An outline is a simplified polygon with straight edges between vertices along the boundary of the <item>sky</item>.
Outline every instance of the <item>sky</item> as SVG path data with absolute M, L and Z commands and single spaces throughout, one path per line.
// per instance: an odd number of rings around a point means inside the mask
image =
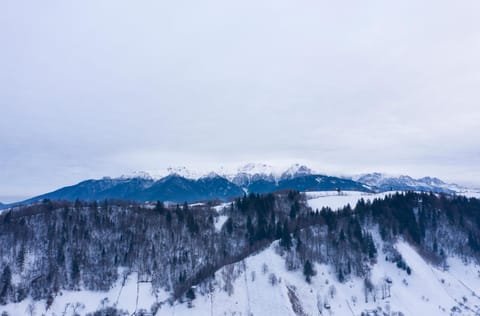
M 203 170 L 254 162 L 282 165 L 299 162 L 328 174 L 353 174 L 376 171 L 415 176 L 436 176 L 450 182 L 480 186 L 480 2 L 476 0 L 454 1 L 439 0 L 371 1 L 278 0 L 126 1 L 122 0 L 44 1 L 7 0 L 0 4 L 0 202 L 8 202 L 43 193 L 90 178 L 119 175 L 139 170 L 160 170 L 174 165 Z

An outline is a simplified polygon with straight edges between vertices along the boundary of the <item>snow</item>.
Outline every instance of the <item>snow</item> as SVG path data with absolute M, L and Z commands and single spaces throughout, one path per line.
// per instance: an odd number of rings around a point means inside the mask
M 463 189 L 465 190 L 461 190 L 456 193 L 458 195 L 462 195 L 468 198 L 475 198 L 480 199 L 480 189 Z
M 220 231 L 223 226 L 228 219 L 228 216 L 224 215 L 218 215 L 220 216 L 216 217 L 215 222 L 214 224 L 217 231 Z
M 321 191 L 317 192 L 305 192 L 307 199 L 308 206 L 309 206 L 314 210 L 319 209 L 319 210 L 323 207 L 329 207 L 333 210 L 337 210 L 344 207 L 349 204 L 353 208 L 362 197 L 365 201 L 369 200 L 372 201 L 377 198 L 383 198 L 387 195 L 396 193 L 396 191 L 386 192 L 379 193 L 375 194 L 357 191 L 343 191 L 339 192 L 335 191 Z
M 121 276 L 115 285 L 109 292 L 97 292 L 84 290 L 78 291 L 62 291 L 59 295 L 55 297 L 53 303 L 47 311 L 46 308 L 46 301 L 44 300 L 33 302 L 30 298 L 19 303 L 0 306 L 0 312 L 6 311 L 11 315 L 27 315 L 27 309 L 32 303 L 36 315 L 63 315 L 67 316 L 74 315 L 74 308 L 81 316 L 93 312 L 99 309 L 103 306 L 115 306 L 116 308 L 125 310 L 131 313 L 145 308 L 148 312 L 155 302 L 160 302 L 165 301 L 168 297 L 168 293 L 161 291 L 156 292 L 152 291 L 151 283 L 139 280 L 137 273 L 131 273 L 125 280 L 125 284 Z M 122 271 L 118 274 L 122 275 Z
M 295 164 L 287 168 L 280 166 L 273 166 L 263 163 L 248 163 L 237 168 L 229 169 L 222 167 L 214 171 L 202 170 L 204 171 L 191 170 L 184 166 L 172 166 L 162 170 L 143 172 L 145 171 L 134 172 L 130 174 L 121 176 L 120 179 L 129 179 L 139 177 L 145 179 L 152 179 L 157 180 L 173 174 L 189 179 L 197 180 L 203 177 L 224 177 L 231 180 L 240 174 L 250 175 L 248 176 L 260 175 L 273 176 L 276 180 L 280 179 L 283 175 L 292 177 L 297 174 L 305 174 L 311 172 L 311 170 L 305 166 L 299 164 Z
M 168 167 L 166 176 L 174 174 L 181 176 L 188 179 L 198 179 L 203 176 L 203 174 L 195 171 L 190 170 L 187 168 L 183 166 L 181 167 Z
M 285 171 L 281 174 L 281 179 L 289 179 L 293 178 L 297 176 L 303 176 L 312 174 L 312 170 L 309 168 L 303 165 L 301 165 L 297 163 L 291 166 Z
M 189 207 L 193 208 L 196 207 L 202 207 L 206 205 L 205 203 L 200 203 L 201 202 L 197 203 L 193 203 L 189 204 Z
M 147 172 L 143 171 L 134 171 L 133 173 L 121 175 L 118 179 L 126 180 L 131 179 L 140 178 L 146 180 L 152 180 L 155 178 Z
M 210 172 L 201 176 L 200 178 L 220 178 L 218 177 L 222 178 L 223 177 L 218 174 L 218 173 L 211 171 L 213 172 Z
M 207 173 L 191 170 L 184 166 L 171 166 L 164 169 L 153 170 L 145 173 L 155 180 L 159 180 L 168 176 L 173 175 L 177 175 L 185 178 L 190 179 L 196 180 L 208 174 L 208 171 Z
M 406 315 L 449 315 L 454 305 L 461 309 L 461 315 L 475 315 L 474 311 L 480 303 L 480 299 L 472 294 L 472 289 L 479 289 L 480 279 L 477 271 L 479 267 L 472 264 L 464 265 L 459 259 L 451 259 L 451 269 L 446 272 L 433 267 L 424 261 L 408 243 L 398 242 L 397 248 L 413 271 L 410 276 L 404 271 L 397 268 L 395 264 L 384 260 L 384 254 L 379 253 L 379 262 L 374 266 L 371 279 L 377 290 L 376 302 L 371 298 L 365 303 L 363 279 L 353 277 L 345 283 L 338 283 L 330 267 L 316 264 L 317 275 L 313 277 L 311 284 L 306 283 L 301 271 L 286 271 L 284 260 L 275 251 L 273 246 L 258 254 L 247 258 L 244 262 L 235 264 L 233 269 L 229 266 L 216 273 L 216 279 L 219 284 L 213 294 L 204 296 L 198 295 L 191 309 L 185 304 L 176 303 L 173 307 L 167 306 L 161 310 L 161 315 L 268 315 L 299 315 L 294 312 L 289 294 L 289 290 L 297 297 L 300 308 L 308 315 L 318 315 L 317 304 L 317 297 L 319 297 L 322 305 L 327 304 L 331 307 L 331 314 L 338 315 L 360 315 L 363 311 L 383 309 L 383 311 L 402 312 Z M 237 276 L 233 284 L 233 292 L 230 297 L 223 289 L 226 274 Z M 387 286 L 387 277 L 391 282 L 390 297 L 381 298 L 381 286 Z M 278 284 L 272 286 L 268 279 L 272 273 L 278 278 Z M 332 286 L 336 293 L 332 298 L 329 293 Z M 263 265 L 267 265 L 268 271 L 263 273 Z M 331 315 L 324 309 L 324 315 Z M 464 295 L 468 303 L 464 303 Z M 256 278 L 251 278 L 253 272 Z
M 231 202 L 225 202 L 227 203 L 222 203 L 213 207 L 213 208 L 217 213 L 221 213 L 224 208 L 229 207 L 231 206 Z
M 479 266 L 471 263 L 467 264 L 463 263 L 459 258 L 453 257 L 448 260 L 449 269 L 445 271 L 437 267 L 432 266 L 425 262 L 423 258 L 407 243 L 402 241 L 395 246 L 406 262 L 412 269 L 412 276 L 406 276 L 394 268 L 389 271 L 393 281 L 401 289 L 392 291 L 392 306 L 404 307 L 408 315 L 419 314 L 417 315 L 450 314 L 451 309 L 455 306 L 463 311 L 459 315 L 475 315 L 474 310 L 477 310 L 480 305 L 480 297 L 473 294 L 473 289 L 480 289 L 480 279 L 478 273 Z M 403 278 L 407 281 L 408 285 L 403 285 Z M 463 301 L 465 296 L 466 302 Z
M 249 163 L 244 165 L 237 168 L 236 171 L 230 172 L 223 170 L 219 173 L 226 178 L 232 180 L 236 177 L 240 175 L 245 175 L 251 178 L 251 177 L 255 176 L 272 177 L 276 182 L 282 179 L 286 179 L 301 175 L 307 175 L 312 173 L 311 169 L 303 165 L 297 163 L 287 167 L 283 166 L 274 166 L 262 163 Z
M 277 168 L 273 167 L 273 166 L 261 163 L 249 163 L 243 166 L 242 166 L 237 169 L 237 173 L 243 173 L 251 175 L 260 174 L 264 174 L 268 175 L 273 174 L 279 173 L 278 172 Z

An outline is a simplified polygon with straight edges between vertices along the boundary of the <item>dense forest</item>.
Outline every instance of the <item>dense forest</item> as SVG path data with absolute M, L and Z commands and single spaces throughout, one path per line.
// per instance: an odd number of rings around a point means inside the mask
M 164 289 L 172 293 L 172 301 L 190 295 L 192 286 L 204 284 L 223 266 L 239 261 L 278 240 L 278 252 L 283 255 L 287 269 L 303 271 L 307 283 L 314 272 L 312 262 L 331 264 L 339 281 L 344 281 L 353 275 L 367 278 L 372 264 L 379 259 L 376 240 L 381 240 L 389 261 L 410 274 L 410 269 L 393 247 L 396 240 L 402 238 L 414 245 L 424 258 L 437 265 L 444 265 L 448 255 L 457 255 L 466 260 L 480 261 L 480 200 L 451 195 L 405 192 L 370 201 L 360 200 L 354 208 L 348 206 L 335 212 L 328 208 L 313 210 L 307 206 L 305 195 L 294 191 L 266 195 L 252 194 L 234 200 L 219 212 L 211 205 L 191 206 L 187 205 L 143 204 L 118 201 L 70 202 L 45 200 L 37 204 L 15 208 L 0 214 L 0 305 L 24 300 L 27 296 L 52 302 L 60 291 L 86 289 L 107 291 L 118 280 L 133 272 L 152 283 L 154 287 Z M 229 217 L 220 229 L 214 227 L 218 213 Z M 208 291 L 208 287 L 201 287 L 203 291 Z

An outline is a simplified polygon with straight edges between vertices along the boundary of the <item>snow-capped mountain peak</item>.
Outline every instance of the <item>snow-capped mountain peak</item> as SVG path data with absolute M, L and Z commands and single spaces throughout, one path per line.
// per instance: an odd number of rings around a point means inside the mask
M 278 166 L 275 167 L 264 163 L 248 163 L 239 167 L 234 171 L 228 171 L 222 168 L 221 170 L 206 172 L 200 172 L 189 169 L 185 166 L 169 167 L 162 171 L 158 172 L 153 172 L 137 171 L 123 175 L 117 179 L 125 180 L 137 178 L 148 180 L 158 180 L 167 176 L 176 175 L 184 178 L 196 180 L 203 178 L 208 178 L 223 177 L 238 184 L 246 182 L 255 181 L 260 179 L 277 182 L 284 179 L 289 179 L 312 174 L 312 170 L 307 166 L 296 163 L 285 169 Z
M 222 176 L 217 173 L 212 171 L 213 172 L 210 172 L 200 177 L 201 178 L 205 179 L 206 177 L 206 179 L 223 178 L 223 176 Z
M 196 171 L 193 171 L 184 166 L 180 166 L 174 167 L 171 166 L 166 169 L 166 176 L 171 175 L 176 175 L 189 179 L 197 179 L 204 175 Z
M 424 191 L 429 191 L 451 193 L 460 191 L 462 188 L 455 184 L 449 184 L 435 177 L 425 177 L 417 179 L 404 175 L 397 176 L 380 173 L 371 173 L 369 174 L 365 174 L 353 177 L 354 180 L 365 184 L 380 190 L 381 191 L 396 190 L 405 191 L 403 190 Z
M 146 180 L 154 180 L 154 177 L 147 172 L 143 171 L 134 171 L 133 173 L 121 175 L 118 179 L 125 180 L 138 178 Z
M 289 179 L 301 176 L 304 176 L 312 174 L 312 170 L 306 166 L 305 165 L 301 165 L 297 163 L 298 164 L 294 164 L 282 173 L 281 178 L 282 179 Z
M 435 177 L 424 177 L 417 180 L 430 185 L 441 186 L 446 184 L 446 183 L 439 179 Z
M 249 163 L 247 164 L 242 166 L 237 169 L 237 174 L 245 174 L 254 175 L 258 174 L 271 175 L 275 173 L 275 170 L 273 166 L 262 163 Z
M 246 187 L 250 183 L 257 180 L 263 180 L 274 181 L 276 180 L 275 175 L 276 173 L 274 167 L 263 163 L 248 163 L 248 164 L 241 166 L 237 168 L 236 172 L 223 175 L 228 179 L 237 185 L 242 187 Z

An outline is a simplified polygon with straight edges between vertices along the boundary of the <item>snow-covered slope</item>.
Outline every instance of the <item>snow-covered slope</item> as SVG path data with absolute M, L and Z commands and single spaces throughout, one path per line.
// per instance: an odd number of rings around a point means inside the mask
M 458 195 L 462 195 L 468 198 L 475 198 L 480 199 L 480 189 L 473 189 L 466 188 L 462 189 L 455 193 Z
M 445 271 L 426 263 L 410 245 L 402 241 L 395 246 L 412 270 L 411 276 L 391 263 L 384 260 L 385 254 L 379 256 L 380 260 L 373 268 L 371 278 L 374 289 L 365 297 L 364 279 L 354 278 L 339 284 L 329 266 L 316 265 L 317 275 L 312 278 L 311 284 L 307 283 L 301 271 L 287 271 L 284 259 L 274 250 L 275 245 L 260 253 L 234 265 L 225 267 L 215 275 L 216 288 L 213 294 L 199 295 L 191 308 L 186 304 L 177 303 L 162 310 L 162 315 L 317 315 L 359 315 L 363 312 L 385 312 L 389 315 L 399 315 L 399 311 L 406 315 L 452 315 L 476 315 L 479 309 L 480 299 L 475 292 L 480 286 L 478 271 L 480 267 L 473 264 L 465 264 L 457 258 L 449 259 L 449 269 Z
M 216 272 L 214 278 L 196 287 L 194 293 L 196 297 L 192 302 L 189 298 L 169 304 L 167 291 L 153 292 L 148 279 L 143 279 L 133 274 L 118 281 L 116 286 L 107 292 L 65 291 L 55 298 L 50 307 L 46 310 L 46 301 L 25 301 L 0 307 L 0 312 L 4 311 L 11 315 L 28 315 L 32 310 L 35 315 L 85 315 L 103 307 L 111 306 L 125 311 L 129 314 L 156 311 L 153 315 L 293 315 L 336 315 L 340 316 L 361 315 L 433 315 L 477 315 L 480 311 L 480 297 L 477 292 L 480 288 L 479 266 L 472 263 L 466 263 L 458 258 L 449 258 L 447 267 L 435 267 L 429 264 L 407 242 L 399 241 L 395 246 L 411 270 L 411 276 L 385 259 L 386 254 L 379 252 L 378 261 L 373 267 L 370 277 L 372 285 L 370 291 L 366 290 L 364 279 L 353 277 L 342 283 L 337 281 L 331 267 L 324 265 L 315 265 L 316 274 L 312 279 L 310 284 L 306 282 L 301 270 L 291 271 L 286 270 L 285 261 L 276 249 L 277 243 L 258 253 L 240 262 L 226 266 Z M 381 245 L 377 238 L 377 248 L 382 249 Z
M 307 202 L 310 207 L 314 210 L 318 209 L 319 210 L 323 207 L 328 207 L 335 211 L 336 210 L 344 207 L 349 205 L 353 208 L 357 203 L 361 199 L 372 201 L 377 198 L 383 199 L 382 198 L 389 194 L 395 193 L 397 191 L 377 193 L 373 193 L 354 191 L 321 191 L 319 192 L 305 192 L 307 198 Z
M 161 291 L 156 292 L 152 290 L 151 283 L 138 277 L 136 273 L 132 274 L 123 276 L 110 291 L 106 292 L 80 291 L 64 291 L 54 298 L 53 303 L 47 308 L 47 300 L 35 301 L 28 299 L 16 304 L 11 304 L 4 306 L 0 306 L 0 312 L 4 311 L 13 316 L 20 315 L 30 315 L 33 309 L 33 315 L 76 315 L 86 315 L 104 307 L 111 306 L 121 310 L 127 311 L 131 314 L 142 309 L 150 309 L 155 302 L 165 301 L 168 297 L 168 293 Z

